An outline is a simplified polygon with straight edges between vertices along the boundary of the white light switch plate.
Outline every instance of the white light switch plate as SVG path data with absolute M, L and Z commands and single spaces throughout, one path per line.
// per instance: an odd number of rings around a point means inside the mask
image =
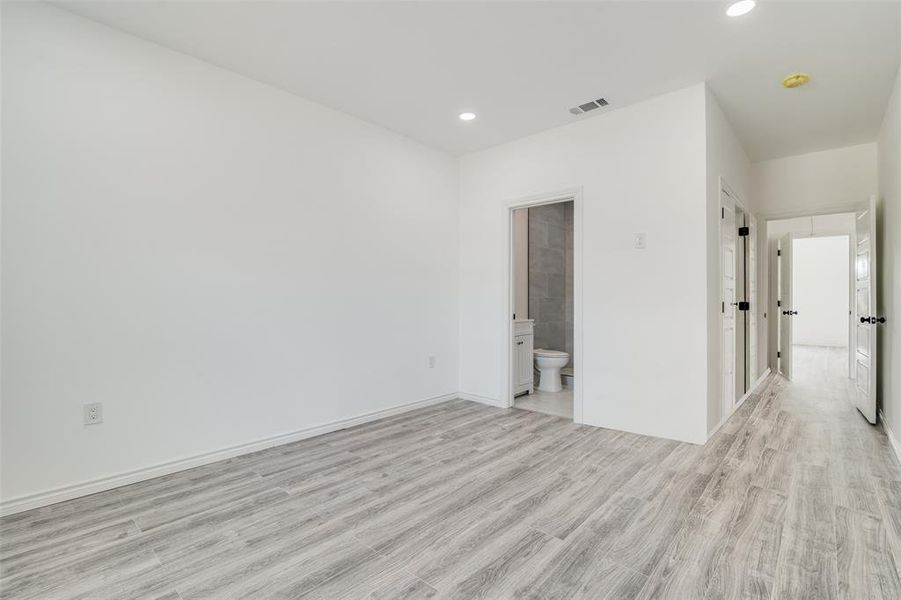
M 635 249 L 646 249 L 647 245 L 647 233 L 636 233 L 634 237 L 634 245 Z

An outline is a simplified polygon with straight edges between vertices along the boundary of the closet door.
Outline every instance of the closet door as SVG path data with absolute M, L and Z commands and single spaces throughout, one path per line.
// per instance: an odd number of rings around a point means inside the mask
M 735 402 L 736 354 L 736 323 L 737 303 L 736 299 L 737 243 L 737 231 L 734 205 L 726 194 L 722 194 L 723 203 L 721 211 L 722 219 L 720 236 L 722 312 L 721 320 L 722 330 L 722 413 L 724 417 L 730 415 Z
M 751 215 L 748 220 L 749 232 L 747 240 L 748 255 L 747 260 L 747 300 L 749 304 L 747 315 L 748 330 L 747 335 L 749 341 L 748 364 L 748 386 L 754 386 L 758 376 L 758 322 L 759 318 L 758 293 L 758 264 L 757 255 L 758 251 L 757 226 L 757 218 Z

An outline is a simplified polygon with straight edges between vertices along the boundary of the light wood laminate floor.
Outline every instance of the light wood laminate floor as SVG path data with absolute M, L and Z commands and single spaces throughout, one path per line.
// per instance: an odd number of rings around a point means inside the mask
M 901 471 L 881 430 L 865 424 L 840 390 L 806 387 L 774 378 L 759 396 L 752 396 L 705 447 L 579 425 L 554 416 L 453 401 L 339 432 L 13 516 L 0 520 L 2 598 L 183 598 L 537 598 L 787 598 L 901 598 Z
M 793 345 L 792 350 L 793 371 L 792 376 L 793 381 L 805 384 L 817 384 L 837 387 L 849 382 L 849 349 L 845 347 L 836 347 L 801 345 Z

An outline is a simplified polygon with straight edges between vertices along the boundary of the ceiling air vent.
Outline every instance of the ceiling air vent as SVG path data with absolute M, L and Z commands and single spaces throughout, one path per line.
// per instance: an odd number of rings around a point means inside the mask
M 608 105 L 608 101 L 603 98 L 591 101 L 570 109 L 570 112 L 575 115 L 582 114 Z

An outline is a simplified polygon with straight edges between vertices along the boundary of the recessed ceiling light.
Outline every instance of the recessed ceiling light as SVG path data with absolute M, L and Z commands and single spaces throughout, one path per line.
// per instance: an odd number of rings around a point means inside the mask
M 756 0 L 740 0 L 732 4 L 727 8 L 726 14 L 731 17 L 736 17 L 744 15 L 748 13 L 756 7 Z
M 469 112 L 464 112 L 459 114 L 459 119 L 465 121 L 471 121 L 475 119 L 476 117 L 475 113 Z
M 809 74 L 798 72 L 800 73 L 794 73 L 788 76 L 784 79 L 782 83 L 785 88 L 791 89 L 799 87 L 804 85 L 809 82 Z

